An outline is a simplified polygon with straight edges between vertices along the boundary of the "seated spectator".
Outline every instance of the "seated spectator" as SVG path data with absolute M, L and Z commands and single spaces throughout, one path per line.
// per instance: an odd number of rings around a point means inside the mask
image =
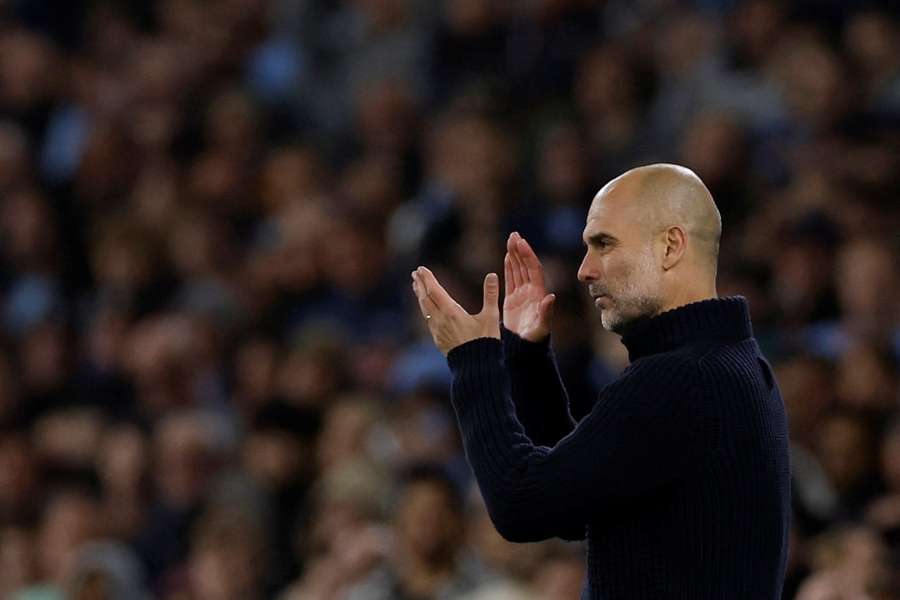
M 452 480 L 439 468 L 424 465 L 411 467 L 404 479 L 394 519 L 396 534 L 391 555 L 362 582 L 348 591 L 347 597 L 352 600 L 372 600 L 400 598 L 433 598 L 437 600 L 449 600 L 458 599 L 478 588 L 484 581 L 485 574 L 465 553 L 463 547 L 463 530 L 462 499 Z

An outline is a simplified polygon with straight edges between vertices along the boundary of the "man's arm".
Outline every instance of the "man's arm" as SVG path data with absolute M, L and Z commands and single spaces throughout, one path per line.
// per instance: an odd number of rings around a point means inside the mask
M 560 376 L 548 338 L 541 342 L 530 342 L 503 327 L 501 333 L 504 359 L 509 376 L 511 397 L 515 407 L 516 415 L 533 444 L 552 447 L 574 428 L 575 423 L 570 413 L 568 396 Z
M 652 493 L 680 478 L 698 462 L 700 436 L 697 400 L 688 366 L 646 359 L 628 369 L 620 379 L 605 388 L 591 413 L 553 448 L 533 445 L 516 417 L 510 395 L 510 382 L 501 362 L 501 345 L 498 340 L 479 338 L 457 347 L 447 357 L 453 374 L 452 399 L 461 428 L 466 454 L 478 481 L 492 519 L 499 532 L 510 541 L 527 542 L 556 537 L 575 539 L 582 536 L 586 522 L 612 507 Z
M 507 240 L 507 252 L 504 258 L 504 274 L 505 290 L 501 336 L 506 364 L 511 380 L 510 390 L 518 418 L 533 442 L 538 445 L 554 446 L 562 437 L 571 431 L 574 425 L 569 409 L 568 398 L 557 368 L 549 340 L 555 295 L 547 293 L 542 264 L 525 239 L 514 231 Z

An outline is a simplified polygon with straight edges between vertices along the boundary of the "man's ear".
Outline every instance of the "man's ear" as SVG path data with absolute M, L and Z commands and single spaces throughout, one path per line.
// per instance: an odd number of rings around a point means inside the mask
M 675 225 L 668 228 L 664 233 L 664 245 L 662 263 L 664 270 L 669 270 L 679 263 L 682 259 L 686 251 L 687 241 L 687 234 L 683 227 Z

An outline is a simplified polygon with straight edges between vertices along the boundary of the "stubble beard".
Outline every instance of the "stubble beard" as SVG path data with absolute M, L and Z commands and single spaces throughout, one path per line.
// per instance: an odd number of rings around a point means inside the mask
M 601 310 L 601 324 L 607 330 L 621 335 L 634 321 L 646 317 L 651 317 L 660 313 L 663 305 L 658 280 L 654 273 L 653 256 L 649 253 L 645 253 L 635 264 L 631 269 L 624 274 L 622 289 L 608 295 L 613 306 Z

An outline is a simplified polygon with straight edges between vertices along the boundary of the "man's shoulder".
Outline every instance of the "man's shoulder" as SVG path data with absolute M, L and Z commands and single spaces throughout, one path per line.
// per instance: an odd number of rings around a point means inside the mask
M 603 390 L 607 395 L 616 395 L 622 393 L 630 397 L 634 394 L 654 396 L 661 394 L 683 396 L 697 388 L 700 374 L 700 363 L 697 357 L 681 352 L 664 352 L 642 357 L 629 364 L 620 375 Z
M 738 362 L 754 362 L 761 354 L 755 338 L 750 337 L 742 340 L 728 343 L 714 343 L 694 344 L 640 358 L 629 365 L 643 368 L 665 366 L 671 365 L 678 368 L 705 370 Z
M 623 384 L 663 385 L 670 389 L 683 388 L 701 389 L 708 386 L 710 381 L 745 377 L 749 373 L 758 373 L 757 360 L 763 360 L 752 337 L 737 343 L 709 345 L 692 345 L 643 357 L 633 362 L 624 370 L 619 379 Z
M 761 380 L 764 376 L 765 368 L 761 365 L 766 361 L 753 337 L 737 342 L 704 346 L 696 346 L 681 348 L 677 350 L 648 357 L 649 361 L 639 367 L 642 372 L 653 372 L 664 368 L 681 370 L 686 376 L 679 379 L 687 382 L 693 388 L 707 394 L 716 389 L 722 390 L 745 386 Z

